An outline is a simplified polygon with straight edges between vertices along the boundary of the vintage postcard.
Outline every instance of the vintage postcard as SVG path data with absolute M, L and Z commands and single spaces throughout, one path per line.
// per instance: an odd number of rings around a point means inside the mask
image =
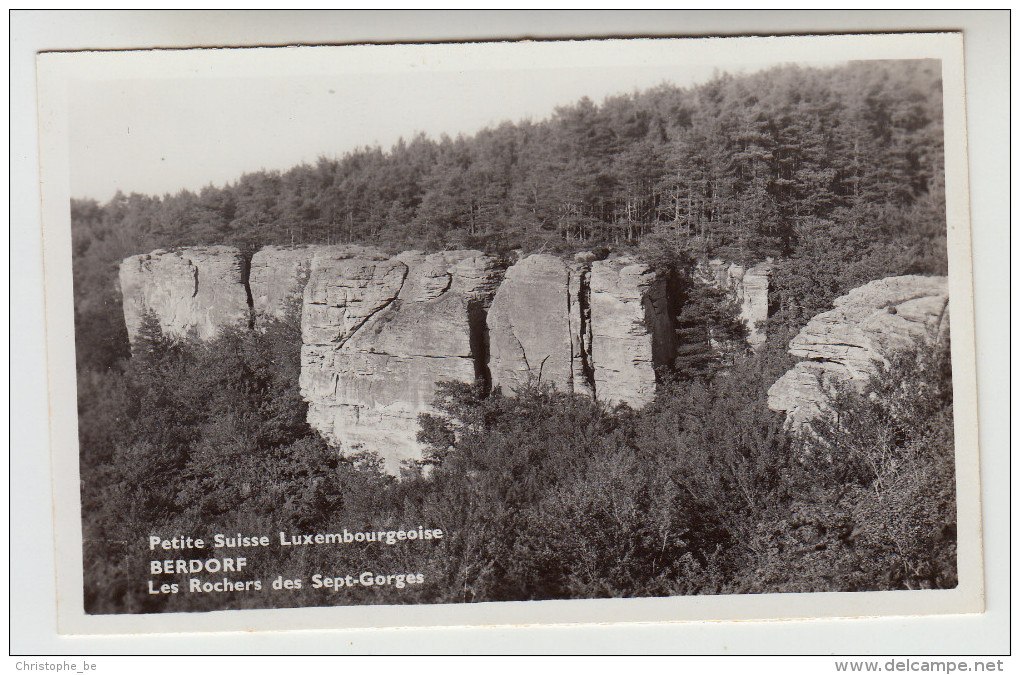
M 973 305 L 961 35 L 933 33 L 759 38 L 654 39 L 56 53 L 38 56 L 46 288 L 59 630 L 67 634 L 872 616 L 981 612 L 983 596 Z

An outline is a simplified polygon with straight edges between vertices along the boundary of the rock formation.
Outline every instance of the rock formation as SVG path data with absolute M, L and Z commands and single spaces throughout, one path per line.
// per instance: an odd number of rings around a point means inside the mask
M 382 252 L 374 248 L 357 245 L 302 245 L 289 247 L 281 246 L 267 246 L 255 253 L 251 260 L 248 282 L 252 300 L 252 307 L 256 322 L 267 319 L 281 319 L 289 313 L 301 314 L 304 290 L 310 276 L 313 263 L 317 258 L 324 261 L 361 257 L 371 259 L 381 259 L 387 257 Z
M 526 257 L 508 269 L 504 280 L 495 295 L 487 320 L 490 339 L 490 368 L 493 387 L 499 386 L 506 394 L 529 382 L 551 383 L 562 391 L 593 394 L 593 378 L 586 364 L 590 362 L 590 331 L 586 323 L 588 319 L 588 266 L 582 263 L 569 264 L 558 257 L 540 254 Z
M 765 324 L 769 317 L 769 294 L 772 265 L 769 261 L 752 266 L 746 270 L 740 280 L 737 293 L 737 299 L 740 305 L 740 316 L 748 328 L 748 335 L 747 340 L 751 347 L 756 349 L 762 345 L 766 339 Z
M 305 291 L 302 327 L 301 393 L 309 403 L 309 423 L 349 452 L 361 449 L 377 451 L 385 460 L 388 470 L 395 473 L 401 461 L 421 457 L 416 438 L 419 414 L 428 411 L 438 381 L 446 380 L 469 382 L 486 378 L 485 312 L 502 272 L 497 260 L 475 251 L 454 251 L 427 255 L 411 251 L 389 259 L 325 256 L 315 258 Z
M 212 339 L 223 326 L 245 326 L 250 319 L 247 285 L 248 266 L 239 249 L 227 246 L 208 246 L 155 251 L 127 258 L 121 265 L 119 276 L 126 324 L 130 341 L 136 341 L 145 315 L 152 314 L 157 318 L 164 333 L 170 336 Z
M 653 271 L 648 265 L 625 258 L 592 262 L 589 280 L 590 292 L 591 359 L 593 366 L 595 392 L 598 397 L 611 403 L 625 402 L 636 408 L 651 402 L 655 392 L 655 367 L 671 365 L 677 351 L 675 312 L 670 308 L 667 280 Z
M 894 352 L 904 350 L 927 338 L 937 338 L 948 330 L 948 294 L 946 277 L 901 276 L 877 280 L 855 289 L 834 301 L 834 309 L 813 317 L 791 342 L 789 352 L 794 356 L 804 359 L 775 383 L 768 391 L 770 409 L 787 412 L 788 425 L 801 425 L 817 417 L 825 405 L 826 393 L 836 383 L 864 383 Z
M 675 310 L 670 304 L 668 280 L 643 263 L 623 256 L 599 261 L 589 254 L 566 260 L 550 255 L 521 255 L 514 265 L 477 251 L 407 252 L 392 257 L 374 248 L 358 246 L 267 247 L 254 254 L 249 265 L 237 249 L 222 246 L 156 252 L 126 259 L 120 268 L 126 321 L 134 339 L 144 313 L 153 313 L 170 335 L 211 339 L 223 325 L 258 325 L 299 310 L 302 336 L 300 391 L 309 405 L 308 422 L 345 451 L 376 450 L 395 474 L 401 461 L 421 457 L 416 439 L 419 413 L 427 412 L 439 381 L 478 382 L 509 394 L 527 382 L 540 380 L 563 391 L 591 395 L 608 402 L 643 406 L 654 398 L 657 367 L 671 364 L 676 355 Z
M 748 329 L 747 341 L 751 347 L 757 349 L 766 341 L 765 323 L 769 317 L 769 291 L 770 277 L 773 266 L 770 260 L 745 269 L 742 265 L 728 264 L 721 260 L 713 260 L 699 266 L 696 272 L 701 281 L 727 292 L 739 306 L 739 316 Z

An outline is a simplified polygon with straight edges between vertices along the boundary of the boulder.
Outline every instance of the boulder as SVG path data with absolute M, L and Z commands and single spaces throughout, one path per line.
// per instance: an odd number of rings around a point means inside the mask
M 768 393 L 768 404 L 771 409 L 786 412 L 788 423 L 795 426 L 811 422 L 824 408 L 827 393 L 838 383 L 864 384 L 893 353 L 908 349 L 926 339 L 940 339 L 948 329 L 948 294 L 946 277 L 901 276 L 877 280 L 855 289 L 835 300 L 833 309 L 813 317 L 791 342 L 789 352 L 803 360 L 771 386 Z
M 247 285 L 248 266 L 240 251 L 230 246 L 207 246 L 155 251 L 127 258 L 120 266 L 119 278 L 126 324 L 130 341 L 136 340 L 145 315 L 150 314 L 156 317 L 164 333 L 171 336 L 211 339 L 225 326 L 246 326 L 250 319 Z
M 292 312 L 300 316 L 304 290 L 316 260 L 321 264 L 358 257 L 369 259 L 386 259 L 385 254 L 374 248 L 357 245 L 300 245 L 296 246 L 266 246 L 254 254 L 251 261 L 248 282 L 252 300 L 253 312 L 257 321 L 267 318 L 280 319 Z

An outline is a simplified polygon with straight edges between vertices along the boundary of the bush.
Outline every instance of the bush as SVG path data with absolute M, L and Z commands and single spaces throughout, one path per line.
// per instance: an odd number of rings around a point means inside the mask
M 791 469 L 791 491 L 786 504 L 757 523 L 757 560 L 740 581 L 739 589 L 752 591 L 863 590 L 889 590 L 956 587 L 956 508 L 951 376 L 948 345 L 928 346 L 896 357 L 860 390 L 847 386 L 830 394 L 831 416 L 818 420 L 806 438 L 800 466 Z
M 819 422 L 810 448 L 792 448 L 781 415 L 767 409 L 764 391 L 789 366 L 788 358 L 768 347 L 754 355 L 736 356 L 730 368 L 689 381 L 665 380 L 655 401 L 640 412 L 537 386 L 485 396 L 474 386 L 450 382 L 439 387 L 433 415 L 423 415 L 419 439 L 427 446 L 425 460 L 399 480 L 383 474 L 370 458 L 342 457 L 305 424 L 306 408 L 297 391 L 298 343 L 294 326 L 282 323 L 258 332 L 227 332 L 206 345 L 188 345 L 167 339 L 151 324 L 127 368 L 83 380 L 92 392 L 110 392 L 91 406 L 98 423 L 81 425 L 86 603 L 89 612 L 151 612 L 365 603 L 420 603 L 770 592 L 840 591 L 951 587 L 956 584 L 951 374 L 946 350 L 898 357 L 862 390 L 844 389 L 832 397 L 833 418 Z M 442 528 L 446 536 L 427 545 L 314 547 L 252 551 L 246 578 L 305 577 L 317 571 L 364 570 L 423 572 L 429 583 L 410 589 L 374 588 L 346 594 L 306 589 L 299 593 L 152 596 L 145 589 L 148 535 L 351 531 L 416 527 Z

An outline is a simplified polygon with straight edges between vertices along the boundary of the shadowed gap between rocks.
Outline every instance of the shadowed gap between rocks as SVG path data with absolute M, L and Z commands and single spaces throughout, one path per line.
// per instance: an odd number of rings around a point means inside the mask
M 592 340 L 590 308 L 590 285 L 589 272 L 582 272 L 579 277 L 579 281 L 577 301 L 579 310 L 580 324 L 578 328 L 579 332 L 579 338 L 582 376 L 593 397 L 597 396 L 595 373 L 591 358 Z
M 642 300 L 645 327 L 651 337 L 652 345 L 652 359 L 656 383 L 661 384 L 676 368 L 675 362 L 679 353 L 680 343 L 677 330 L 683 295 L 682 290 L 683 281 L 677 273 L 671 272 L 661 281 L 660 294 L 650 290 Z
M 253 296 L 250 285 L 250 279 L 252 260 L 257 251 L 246 247 L 241 249 L 241 280 L 245 293 L 248 310 L 247 329 L 251 330 L 255 328 L 256 321 Z
M 491 384 L 492 380 L 489 365 L 489 337 L 487 323 L 487 317 L 488 311 L 481 300 L 473 300 L 468 303 L 469 346 L 474 369 L 475 380 L 480 390 L 486 394 L 491 390 Z

